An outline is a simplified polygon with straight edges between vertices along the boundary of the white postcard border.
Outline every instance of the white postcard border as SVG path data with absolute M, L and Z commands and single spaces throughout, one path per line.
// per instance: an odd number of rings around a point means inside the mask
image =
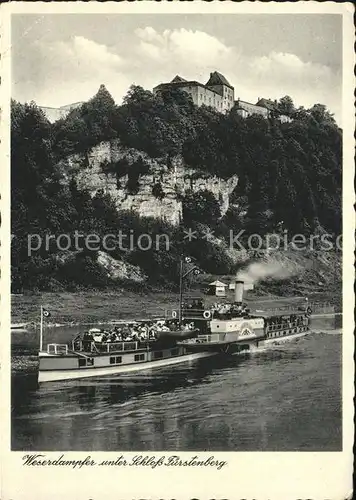
M 80 2 L 34 3 L 19 2 L 1 5 L 1 67 L 2 71 L 1 100 L 2 107 L 1 142 L 1 356 L 1 385 L 2 389 L 1 408 L 1 497 L 5 500 L 39 500 L 76 499 L 81 500 L 188 499 L 284 499 L 340 500 L 350 496 L 352 484 L 353 402 L 354 349 L 353 328 L 354 294 L 353 290 L 354 272 L 353 261 L 355 221 L 353 207 L 355 197 L 353 189 L 354 171 L 354 134 L 355 125 L 353 108 L 354 72 L 355 57 L 353 50 L 354 35 L 352 3 L 322 2 L 269 3 L 255 2 L 193 2 L 130 2 L 114 3 Z M 206 458 L 213 455 L 220 460 L 228 460 L 228 465 L 219 471 L 213 468 L 175 468 L 169 469 L 93 467 L 72 470 L 67 468 L 22 466 L 22 457 L 27 453 L 11 451 L 10 436 L 11 401 L 10 396 L 10 226 L 10 166 L 9 103 L 11 79 L 11 48 L 10 15 L 17 13 L 59 13 L 158 13 L 210 13 L 264 13 L 268 14 L 287 13 L 337 13 L 343 16 L 343 128 L 344 132 L 343 175 L 344 258 L 343 271 L 343 451 L 330 453 L 276 452 L 196 453 Z M 114 459 L 121 453 L 85 452 L 67 452 L 66 458 L 102 457 Z M 196 454 L 179 451 L 181 458 L 187 459 Z M 63 453 L 45 453 L 48 458 L 56 458 Z M 128 458 L 138 453 L 123 453 Z M 158 453 L 143 453 L 147 455 L 161 455 Z

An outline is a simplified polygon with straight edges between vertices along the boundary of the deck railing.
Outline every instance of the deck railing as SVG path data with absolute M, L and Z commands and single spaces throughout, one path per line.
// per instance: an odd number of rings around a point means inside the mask
M 304 326 L 307 324 L 303 321 L 297 320 L 298 321 L 290 322 L 286 322 L 271 324 L 271 323 L 267 325 L 267 332 L 272 331 L 287 330 L 296 328 L 300 326 Z
M 264 311 L 272 314 L 276 313 L 276 314 L 295 310 L 295 308 L 310 307 L 313 313 L 335 313 L 337 307 L 333 303 L 329 302 L 317 302 L 311 301 L 307 303 L 291 305 L 281 306 L 273 308 L 265 307 L 260 307 L 256 306 L 255 312 L 259 310 L 264 310 Z
M 78 341 L 72 341 L 72 350 L 75 352 L 82 352 L 80 351 L 90 352 L 107 353 L 137 350 L 139 346 L 140 343 L 136 341 L 107 342 L 100 343 L 92 341 L 87 342 L 80 340 Z M 142 347 L 146 347 L 143 344 Z
M 214 334 L 200 335 L 196 338 L 184 340 L 186 341 L 183 342 L 190 344 L 196 344 L 205 343 L 218 342 L 223 341 L 225 338 L 225 334 L 221 334 L 217 333 L 217 334 L 212 333 Z
M 66 344 L 59 344 L 53 343 L 47 345 L 47 353 L 49 354 L 60 355 L 58 354 L 67 355 L 68 353 L 68 345 Z
M 205 309 L 199 308 L 183 308 L 182 313 L 182 317 L 188 319 L 193 319 L 197 318 L 202 319 L 204 318 L 204 313 Z
M 294 310 L 299 307 L 310 307 L 313 313 L 320 314 L 325 313 L 334 313 L 341 311 L 341 307 L 329 301 L 309 301 L 308 303 L 301 301 L 298 303 L 287 305 L 283 305 L 276 307 L 271 307 L 255 304 L 251 311 L 252 313 L 261 312 L 262 310 L 267 313 L 274 314 L 287 313 Z M 188 308 L 184 307 L 182 313 L 183 318 L 188 319 L 199 318 L 203 319 L 203 314 L 205 309 L 192 308 Z M 172 319 L 172 310 L 165 309 L 165 319 Z

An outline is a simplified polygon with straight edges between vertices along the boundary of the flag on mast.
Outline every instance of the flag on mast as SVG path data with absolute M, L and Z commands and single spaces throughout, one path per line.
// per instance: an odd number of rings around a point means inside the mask
M 43 308 L 42 311 L 43 317 L 50 317 L 51 315 L 51 313 L 47 310 Z
M 43 318 L 47 318 L 50 317 L 51 313 L 41 305 L 40 326 L 40 351 L 42 351 L 43 347 Z

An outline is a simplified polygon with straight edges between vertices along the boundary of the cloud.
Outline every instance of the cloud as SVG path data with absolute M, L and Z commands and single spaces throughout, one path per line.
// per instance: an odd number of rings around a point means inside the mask
M 74 72 L 76 75 L 80 69 L 82 76 L 90 76 L 92 72 L 118 70 L 122 67 L 124 61 L 119 55 L 112 52 L 106 46 L 87 39 L 81 36 L 75 36 L 67 42 L 60 41 L 54 42 L 50 46 L 38 41 L 38 48 L 46 62 L 46 65 L 53 69 L 60 68 Z
M 249 60 L 249 66 L 251 71 L 256 72 L 259 76 L 264 77 L 266 76 L 284 80 L 295 80 L 295 78 L 316 79 L 326 78 L 330 79 L 332 72 L 330 68 L 323 65 L 310 62 L 303 62 L 297 55 L 289 53 L 285 53 L 271 52 L 269 55 L 256 58 Z
M 137 48 L 136 57 L 144 59 L 150 68 L 149 74 L 141 75 L 141 84 L 150 88 L 163 81 L 170 81 L 177 73 L 186 78 L 206 82 L 210 71 L 218 70 L 223 73 L 235 88 L 235 96 L 255 103 L 259 97 L 278 99 L 289 94 L 297 106 L 302 105 L 308 107 L 318 102 L 324 103 L 338 116 L 340 108 L 340 78 L 329 66 L 302 60 L 297 54 L 274 51 L 259 57 L 245 56 L 237 46 L 228 46 L 221 40 L 205 32 L 183 29 L 166 30 L 159 32 L 151 27 L 136 29 L 135 34 L 139 42 L 133 45 Z
M 255 103 L 259 97 L 278 99 L 285 95 L 290 95 L 296 104 L 308 107 L 318 102 L 326 104 L 339 118 L 341 104 L 341 76 L 328 66 L 307 61 L 293 53 L 273 51 L 257 57 L 244 54 L 237 39 L 235 46 L 226 44 L 223 40 L 203 31 L 182 28 L 157 30 L 150 26 L 135 29 L 123 42 L 111 47 L 79 35 L 63 40 L 48 42 L 39 40 L 33 44 L 30 50 L 31 57 L 24 55 L 22 61 L 22 80 L 15 89 L 28 100 L 34 99 L 42 105 L 57 106 L 90 98 L 98 89 L 101 83 L 105 84 L 118 104 L 127 92 L 131 84 L 137 84 L 149 89 L 162 82 L 169 81 L 177 74 L 185 78 L 206 82 L 211 71 L 217 70 L 224 74 L 235 88 L 235 97 Z
M 142 40 L 149 42 L 157 42 L 162 43 L 163 39 L 164 39 L 162 35 L 159 35 L 157 31 L 153 28 L 148 26 L 144 28 L 137 28 L 135 31 L 136 36 L 140 38 Z
M 232 49 L 219 40 L 215 37 L 205 32 L 194 30 L 188 30 L 183 28 L 171 30 L 165 30 L 161 33 L 159 33 L 151 27 L 135 29 L 135 33 L 139 40 L 139 50 L 146 56 L 156 61 L 173 66 L 183 65 L 183 68 L 194 67 L 198 70 L 207 66 L 218 65 L 227 61 L 230 56 Z
M 277 66 L 287 68 L 292 71 L 300 71 L 305 65 L 301 59 L 297 56 L 295 54 L 271 52 L 268 56 L 264 56 L 256 58 L 251 61 L 251 66 L 256 70 L 262 72 L 270 72 L 273 66 Z
M 21 70 L 28 75 L 32 75 L 29 85 L 29 77 L 22 83 L 27 100 L 33 99 L 41 105 L 56 107 L 73 102 L 89 99 L 96 93 L 101 83 L 113 88 L 115 97 L 120 100 L 122 95 L 126 93 L 131 83 L 130 74 L 125 74 L 127 67 L 127 59 L 105 45 L 86 38 L 82 36 L 75 36 L 65 41 L 55 41 L 50 44 L 41 40 L 35 42 L 33 49 L 36 53 L 36 68 L 31 68 L 29 63 Z
M 75 36 L 73 46 L 75 57 L 80 60 L 84 58 L 91 61 L 97 62 L 101 61 L 105 65 L 109 65 L 115 67 L 122 65 L 122 58 L 116 54 L 112 53 L 105 45 L 99 44 L 93 41 L 80 36 Z
M 333 71 L 327 66 L 303 60 L 295 54 L 278 52 L 271 52 L 270 54 L 256 58 L 251 58 L 244 61 L 245 70 L 240 82 L 247 95 L 255 95 L 256 91 L 260 97 L 270 97 L 276 100 L 285 95 L 290 95 L 296 104 L 309 107 L 316 103 L 326 104 L 335 114 L 339 116 L 341 105 L 341 80 L 340 75 Z

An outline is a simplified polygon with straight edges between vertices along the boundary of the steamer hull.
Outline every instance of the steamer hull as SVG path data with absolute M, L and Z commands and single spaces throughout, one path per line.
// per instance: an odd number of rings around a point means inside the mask
M 235 303 L 212 307 L 210 310 L 200 310 L 192 307 L 180 310 L 179 329 L 176 323 L 171 324 L 171 328 L 160 319 L 154 326 L 144 323 L 141 327 L 128 325 L 129 333 L 115 329 L 110 332 L 103 332 L 98 329 L 92 329 L 72 341 L 72 345 L 49 344 L 45 353 L 40 347 L 39 360 L 39 382 L 44 382 L 116 375 L 122 375 L 133 372 L 143 371 L 195 360 L 220 354 L 228 355 L 257 350 L 263 346 L 276 344 L 306 335 L 309 331 L 309 318 L 310 314 L 306 311 L 276 316 L 251 315 L 246 306 L 242 303 L 243 289 L 243 282 L 237 280 L 235 290 Z M 171 317 L 175 320 L 177 312 L 173 311 Z
M 46 382 L 108 376 L 113 375 L 122 375 L 136 372 L 147 371 L 166 366 L 175 365 L 180 363 L 191 362 L 214 355 L 214 352 L 197 352 L 193 353 L 189 352 L 183 347 L 178 346 L 168 349 L 161 349 L 157 351 L 138 350 L 131 352 L 124 353 L 119 351 L 108 354 L 100 354 L 92 355 L 89 353 L 85 355 L 77 353 L 60 354 L 56 348 L 59 345 L 52 344 L 58 353 L 39 352 L 39 372 L 38 379 L 39 383 Z
M 211 334 L 205 335 L 200 335 L 196 338 L 187 340 L 179 343 L 179 345 L 184 346 L 188 351 L 193 352 L 201 351 L 234 354 L 247 351 L 253 351 L 264 346 L 278 344 L 289 340 L 307 335 L 310 331 L 309 326 L 309 318 L 303 314 L 283 317 L 256 318 L 250 317 L 240 317 L 225 319 L 221 318 L 211 321 Z

